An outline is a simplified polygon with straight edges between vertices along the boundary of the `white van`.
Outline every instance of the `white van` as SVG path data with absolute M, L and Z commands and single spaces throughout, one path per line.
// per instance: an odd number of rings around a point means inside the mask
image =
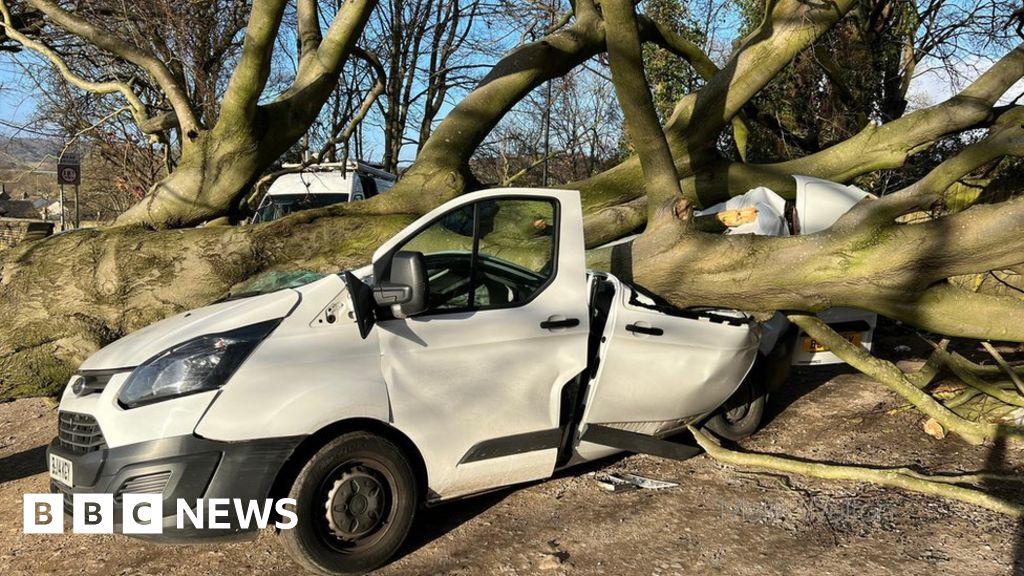
M 398 177 L 366 162 L 350 161 L 346 163 L 327 163 L 305 167 L 299 171 L 280 175 L 271 185 L 258 206 L 252 222 L 256 223 L 272 221 L 297 211 L 368 199 L 391 188 Z M 299 169 L 299 165 L 287 165 L 283 168 Z
M 59 433 L 48 449 L 53 490 L 64 494 L 111 493 L 119 504 L 124 493 L 161 493 L 168 515 L 178 500 L 295 498 L 296 527 L 280 531 L 285 548 L 303 567 L 324 574 L 361 573 L 387 562 L 405 541 L 417 508 L 522 482 L 548 478 L 557 471 L 626 450 L 682 458 L 699 453 L 697 448 L 660 439 L 696 422 L 727 438 L 740 438 L 756 429 L 765 403 L 761 367 L 777 347 L 759 323 L 737 310 L 679 310 L 610 274 L 585 271 L 582 204 L 575 190 L 499 189 L 466 194 L 426 214 L 379 248 L 366 268 L 328 276 L 304 286 L 224 302 L 165 319 L 105 347 L 83 363 L 61 398 Z M 166 542 L 253 535 L 254 528 L 234 523 L 229 530 L 176 530 L 172 516 L 164 518 Z

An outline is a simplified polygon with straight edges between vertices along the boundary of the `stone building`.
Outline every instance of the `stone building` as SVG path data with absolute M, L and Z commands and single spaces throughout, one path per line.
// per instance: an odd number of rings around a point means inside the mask
M 0 249 L 12 247 L 24 241 L 40 239 L 53 234 L 54 223 L 42 219 L 41 215 L 32 202 L 25 197 L 19 200 L 13 199 L 8 192 L 0 187 Z

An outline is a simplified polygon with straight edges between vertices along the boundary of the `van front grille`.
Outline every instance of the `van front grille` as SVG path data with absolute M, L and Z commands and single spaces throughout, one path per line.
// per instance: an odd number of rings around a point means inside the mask
M 70 451 L 80 454 L 92 452 L 106 447 L 104 436 L 96 420 L 90 415 L 78 413 L 60 411 L 59 416 L 58 440 L 61 447 Z

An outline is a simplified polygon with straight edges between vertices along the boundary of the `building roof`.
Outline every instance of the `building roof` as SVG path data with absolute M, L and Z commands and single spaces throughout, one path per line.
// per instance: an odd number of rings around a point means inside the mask
M 42 219 L 39 211 L 34 207 L 32 202 L 27 200 L 12 200 L 4 198 L 0 200 L 0 217 L 11 218 L 34 219 Z

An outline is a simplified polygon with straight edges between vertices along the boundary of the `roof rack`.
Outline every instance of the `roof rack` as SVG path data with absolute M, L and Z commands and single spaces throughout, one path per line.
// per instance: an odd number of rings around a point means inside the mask
M 360 172 L 365 174 L 369 174 L 378 178 L 388 180 L 397 180 L 397 175 L 391 173 L 384 170 L 382 164 L 376 163 L 366 162 L 358 160 L 349 160 L 346 162 L 328 162 L 308 165 L 304 166 L 300 163 L 286 163 L 282 164 L 282 168 L 287 169 L 296 169 L 302 172 L 340 171 L 349 172 Z

